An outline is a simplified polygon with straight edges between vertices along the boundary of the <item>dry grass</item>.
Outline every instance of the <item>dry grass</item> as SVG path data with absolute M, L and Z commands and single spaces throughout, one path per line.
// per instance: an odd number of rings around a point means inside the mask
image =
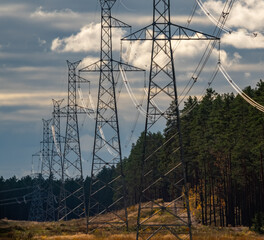
M 77 220 L 73 220 L 65 222 L 40 223 L 34 222 L 20 221 L 0 220 L 0 240 L 136 240 L 136 235 L 135 231 L 137 212 L 137 208 L 133 206 L 128 209 L 130 229 L 130 233 L 124 233 L 124 230 L 114 231 L 110 228 L 96 229 L 93 235 L 88 235 L 84 234 L 86 230 L 86 224 L 84 219 Z M 247 227 L 225 228 L 208 227 L 196 224 L 194 225 L 193 232 L 193 240 L 264 240 L 264 236 L 259 235 L 251 231 Z M 158 213 L 152 220 L 153 222 L 157 221 L 162 222 L 170 222 L 172 219 L 165 213 Z M 168 234 L 165 232 L 150 239 L 154 240 L 175 240 L 175 236 Z
M 203 226 L 196 226 L 196 227 L 193 232 L 193 240 L 260 240 L 264 240 L 264 236 L 256 233 L 252 231 L 247 227 L 234 227 L 222 228 Z
M 81 234 L 77 235 L 71 235 L 46 237 L 34 238 L 37 240 L 135 240 L 136 238 L 136 234 L 116 234 L 108 236 L 98 236 L 90 235 Z M 254 233 L 247 234 L 243 236 L 242 235 L 238 236 L 226 233 L 222 234 L 220 231 L 218 234 L 211 233 L 207 233 L 196 235 L 193 236 L 193 240 L 259 240 L 264 239 L 264 237 L 253 234 Z M 166 236 L 161 236 L 153 237 L 152 240 L 176 240 L 175 236 L 171 235 L 164 235 Z
M 101 240 L 105 239 L 112 240 L 134 240 L 136 236 L 135 234 L 116 234 L 109 236 L 100 236 L 81 234 L 77 234 L 79 235 L 71 235 L 57 236 L 47 237 L 43 236 L 38 238 L 34 238 L 37 240 Z
M 108 236 L 98 236 L 81 234 L 80 235 L 70 236 L 69 235 L 65 236 L 58 236 L 46 237 L 34 238 L 37 240 L 107 240 L 135 240 L 136 238 L 136 234 L 115 234 Z M 175 240 L 175 236 L 169 235 L 164 235 L 166 236 L 160 236 L 154 237 L 151 239 L 156 240 Z
M 80 235 L 70 236 L 69 235 L 61 236 L 44 237 L 34 238 L 37 240 L 107 240 L 135 240 L 136 238 L 136 234 L 116 234 L 109 236 L 105 236 L 97 237 L 99 236 L 81 234 Z M 175 240 L 175 237 L 171 235 L 166 235 L 164 236 L 154 237 L 153 240 Z

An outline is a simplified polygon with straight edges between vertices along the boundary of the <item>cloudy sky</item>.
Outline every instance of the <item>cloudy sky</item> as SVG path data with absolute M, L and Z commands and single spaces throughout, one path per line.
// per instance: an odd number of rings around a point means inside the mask
M 52 99 L 58 99 L 65 98 L 67 94 L 67 69 L 66 60 L 73 62 L 82 59 L 81 68 L 97 60 L 99 56 L 100 38 L 100 5 L 98 0 L 29 0 L 25 1 L 17 0 L 2 0 L 0 4 L 0 141 L 0 176 L 9 177 L 14 175 L 21 177 L 31 173 L 31 155 L 39 151 L 42 134 L 42 119 L 51 118 L 52 106 Z M 263 64 L 264 32 L 264 0 L 237 0 L 228 19 L 226 26 L 232 30 L 231 34 L 223 32 L 221 39 L 221 60 L 224 67 L 236 83 L 242 88 L 249 85 L 255 87 L 256 83 L 263 77 L 264 68 Z M 175 44 L 175 57 L 176 69 L 179 92 L 182 90 L 194 71 L 206 47 L 206 43 L 187 41 Z M 129 152 L 131 144 L 130 137 L 134 142 L 143 128 L 144 118 L 140 116 L 132 139 L 130 134 L 137 118 L 137 112 L 119 78 L 118 101 L 122 147 L 125 157 Z M 152 0 L 117 0 L 112 12 L 113 16 L 129 24 L 136 30 L 151 23 L 152 17 Z M 212 34 L 214 27 L 214 18 L 218 19 L 224 5 L 224 0 L 202 0 L 203 5 L 210 13 L 210 18 L 198 7 L 192 20 L 190 27 Z M 91 161 L 94 125 L 93 120 L 83 116 L 80 120 L 80 128 L 83 154 L 84 174 L 88 174 Z M 139 42 L 131 46 L 123 46 L 123 57 L 131 63 L 137 66 L 148 69 L 150 57 L 150 43 Z M 195 4 L 195 0 L 177 1 L 171 0 L 171 12 L 174 23 L 185 26 Z M 218 60 L 217 48 L 213 53 L 198 82 L 189 94 L 200 96 L 205 88 Z M 139 75 L 128 75 L 131 85 L 137 99 L 141 102 L 144 83 L 144 77 Z M 220 73 L 212 86 L 219 93 L 234 91 Z M 120 38 L 128 33 L 122 30 L 115 30 L 113 34 L 113 46 L 115 58 L 119 59 L 120 51 Z M 98 76 L 87 76 L 91 82 L 91 95 L 96 103 Z M 88 91 L 84 87 L 83 92 L 84 98 L 88 98 Z

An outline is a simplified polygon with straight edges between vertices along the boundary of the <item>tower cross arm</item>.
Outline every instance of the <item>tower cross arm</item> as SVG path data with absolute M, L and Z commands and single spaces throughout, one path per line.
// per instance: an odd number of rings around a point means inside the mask
M 100 60 L 96 61 L 96 62 L 89 65 L 79 70 L 79 72 L 100 72 L 100 63 L 101 61 Z
M 89 80 L 84 78 L 79 75 L 76 75 L 77 77 L 76 83 L 90 83 L 90 81 Z
M 79 114 L 94 114 L 94 110 L 91 109 L 84 106 L 81 106 L 77 105 L 76 108 L 76 113 Z M 67 117 L 67 115 L 69 112 L 69 110 L 72 114 L 72 110 L 67 107 L 69 106 L 63 106 L 65 107 L 61 108 L 59 112 L 61 117 Z
M 126 63 L 115 61 L 114 62 L 114 69 L 118 69 L 116 70 L 120 71 L 120 67 L 122 67 L 122 70 L 125 71 L 129 72 L 130 71 L 139 71 L 137 72 L 141 71 L 145 72 L 147 70 L 140 68 L 136 67 L 132 65 Z
M 164 23 L 160 23 L 154 22 L 154 23 L 131 34 L 121 39 L 123 41 L 135 41 L 139 40 L 143 41 L 148 40 L 162 40 L 162 41 L 170 39 L 171 40 L 219 40 L 219 38 L 215 36 L 198 31 L 188 28 L 177 25 L 169 22 L 165 24 Z M 153 29 L 157 29 L 160 31 L 157 31 L 153 32 Z
M 86 107 L 84 106 L 79 106 L 78 104 L 77 109 L 77 114 L 95 114 L 94 110 Z
M 124 71 L 145 71 L 144 69 L 136 67 L 132 65 L 129 65 L 129 64 L 114 60 L 112 60 L 113 67 L 112 70 L 114 72 L 119 72 L 120 70 L 120 65 Z M 80 69 L 79 72 L 100 72 L 105 71 L 100 68 L 100 60 L 96 62 L 95 63 L 83 68 L 84 69 Z M 107 71 L 109 71 L 108 69 Z
M 112 19 L 111 26 L 113 28 L 131 28 L 131 26 L 113 17 L 110 18 Z
M 180 26 L 175 24 L 171 24 L 171 39 L 174 40 L 217 40 L 221 39 L 217 37 L 206 33 L 188 28 Z
M 152 40 L 152 30 L 150 28 L 154 24 L 151 24 L 133 33 L 129 34 L 129 35 L 122 38 L 121 41 L 127 41 L 144 40 Z

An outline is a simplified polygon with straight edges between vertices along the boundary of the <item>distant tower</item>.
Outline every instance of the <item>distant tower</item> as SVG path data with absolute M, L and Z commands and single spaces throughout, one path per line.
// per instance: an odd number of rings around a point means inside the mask
M 43 198 L 42 189 L 41 191 L 43 180 L 40 173 L 32 175 L 33 179 L 33 191 L 31 203 L 29 213 L 28 220 L 31 221 L 35 221 L 40 222 L 45 221 L 45 215 L 43 205 Z
M 78 122 L 78 109 L 76 97 L 76 84 L 78 81 L 76 74 L 76 69 L 80 62 L 79 61 L 72 63 L 67 60 L 68 68 L 68 101 L 67 106 L 65 112 L 67 115 L 65 142 L 63 157 L 63 164 L 62 169 L 63 175 L 62 177 L 63 185 L 65 180 L 74 180 L 75 185 L 70 188 L 65 187 L 65 197 L 62 197 L 60 204 L 61 209 L 59 213 L 60 217 L 59 220 L 66 220 L 69 218 L 78 218 L 86 216 L 86 210 L 84 190 L 84 184 L 80 144 Z
M 66 215 L 66 210 L 65 201 L 62 200 L 65 199 L 65 187 L 63 169 L 63 160 L 62 143 L 64 140 L 61 135 L 61 115 L 66 116 L 61 113 L 61 105 L 63 101 L 63 99 L 57 101 L 53 99 L 53 103 L 52 124 L 51 128 L 52 132 L 52 148 L 51 161 L 51 165 L 53 176 L 55 180 L 59 181 L 59 186 L 55 186 L 59 188 L 59 198 L 55 199 L 57 212 L 55 212 L 55 215 L 56 219 L 60 219 L 62 217 Z
M 41 173 L 43 178 L 49 178 L 51 173 L 51 150 L 50 146 L 51 142 L 50 136 L 50 124 L 52 120 L 53 119 L 46 120 L 42 119 L 43 123 L 43 137 L 42 146 L 42 150 L 41 155 L 42 153 L 41 169 Z
M 57 101 L 53 99 L 53 104 L 52 123 L 51 127 L 52 135 L 51 134 L 52 142 L 52 147 L 51 162 L 51 166 L 54 179 L 58 180 L 62 179 L 62 174 L 63 156 L 61 142 L 62 142 L 61 131 L 61 125 L 60 118 L 61 114 L 60 111 L 60 107 L 63 101 L 63 99 Z
M 51 159 L 50 142 L 50 125 L 51 119 L 47 120 L 43 120 L 43 138 L 41 144 L 41 149 L 38 155 L 39 155 L 41 167 L 40 173 L 33 174 L 34 179 L 33 183 L 34 189 L 33 194 L 33 198 L 31 204 L 29 215 L 29 221 L 55 221 L 55 215 L 54 210 L 55 212 L 54 204 L 53 199 L 54 201 L 52 182 Z
M 142 29 L 124 38 L 123 40 L 133 41 L 140 40 L 152 41 L 151 62 L 150 69 L 148 93 L 147 112 L 144 135 L 144 142 L 141 165 L 140 203 L 139 204 L 137 228 L 137 239 L 150 239 L 161 232 L 168 232 L 175 236 L 175 239 L 192 239 L 191 228 L 191 221 L 188 197 L 186 169 L 183 150 L 180 120 L 173 53 L 172 44 L 172 40 L 212 40 L 217 39 L 213 36 L 209 35 L 173 24 L 170 17 L 170 0 L 153 0 L 153 23 L 149 26 Z M 166 165 L 167 157 L 164 157 L 164 169 L 156 169 L 155 158 L 150 150 L 152 143 L 146 138 L 149 131 L 157 131 L 157 124 L 162 118 L 164 123 L 169 119 L 173 120 L 178 133 L 173 137 L 170 141 L 178 145 L 175 150 L 179 149 L 179 154 L 175 155 L 175 164 L 172 166 Z M 157 193 L 158 186 L 167 186 L 170 184 L 170 192 L 163 193 Z M 158 214 L 167 214 L 168 221 L 164 222 Z M 171 112 L 171 102 L 174 102 L 174 108 Z M 155 162 L 150 167 L 149 161 Z M 184 211 L 186 206 L 187 213 Z
M 45 120 L 43 118 L 43 128 L 42 157 L 41 176 L 43 177 L 45 182 L 43 187 L 44 195 L 44 203 L 45 217 L 45 221 L 55 221 L 55 209 L 54 204 L 53 183 L 53 174 L 51 162 L 51 128 L 50 124 L 52 120 L 53 119 Z
M 122 156 L 120 142 L 120 137 L 116 98 L 116 81 L 114 78 L 114 72 L 120 71 L 119 67 L 122 66 L 124 71 L 143 71 L 141 69 L 113 60 L 112 45 L 112 28 L 130 28 L 130 26 L 111 16 L 111 9 L 117 0 L 100 0 L 101 8 L 101 45 L 100 60 L 80 70 L 81 73 L 94 72 L 100 73 L 97 105 L 96 114 L 96 121 L 92 165 L 91 176 L 90 195 L 88 209 L 88 225 L 91 231 L 100 226 L 113 226 L 120 227 L 124 226 L 128 228 L 127 212 L 126 205 L 126 194 L 122 164 Z M 112 176 L 106 179 L 98 174 L 103 172 L 112 167 L 115 167 L 119 165 L 117 176 Z M 115 198 L 109 201 L 98 201 L 104 192 L 112 191 Z M 100 214 L 110 213 L 112 215 L 107 219 L 103 218 L 99 218 Z M 116 212 L 120 209 L 124 210 Z

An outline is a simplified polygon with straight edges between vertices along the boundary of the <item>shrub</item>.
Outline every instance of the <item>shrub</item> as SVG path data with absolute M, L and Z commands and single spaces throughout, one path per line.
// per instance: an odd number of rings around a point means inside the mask
M 255 216 L 252 221 L 252 229 L 257 232 L 263 234 L 264 232 L 264 213 L 260 212 L 258 213 L 256 213 Z
M 31 232 L 24 232 L 18 231 L 14 231 L 12 235 L 12 240 L 32 240 L 34 236 Z

